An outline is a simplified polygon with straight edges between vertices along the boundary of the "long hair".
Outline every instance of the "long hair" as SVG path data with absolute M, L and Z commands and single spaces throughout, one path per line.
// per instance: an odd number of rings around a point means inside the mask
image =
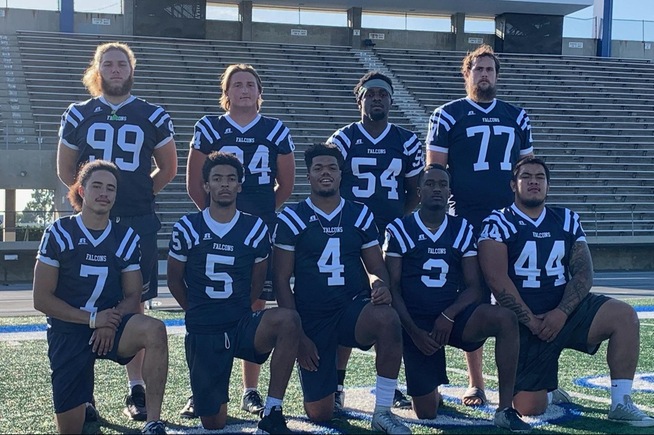
M 256 108 L 259 110 L 263 102 L 262 94 L 263 92 L 263 87 L 261 79 L 255 68 L 252 65 L 240 63 L 242 64 L 233 64 L 228 67 L 221 76 L 221 86 L 222 94 L 219 101 L 221 106 L 225 111 L 229 111 L 231 104 L 227 95 L 227 92 L 231 83 L 231 79 L 234 74 L 238 72 L 247 72 L 253 75 L 256 81 L 259 92 Z
M 104 170 L 113 174 L 116 179 L 118 189 L 119 177 L 119 171 L 116 165 L 110 161 L 102 160 L 93 160 L 82 165 L 80 168 L 76 177 L 76 181 L 69 187 L 69 191 L 67 197 L 71 205 L 76 212 L 80 212 L 82 209 L 83 199 L 79 193 L 79 189 L 81 186 L 85 186 L 92 174 L 95 172 Z
M 497 74 L 499 74 L 500 68 L 500 61 L 494 51 L 492 47 L 486 44 L 483 44 L 473 51 L 467 54 L 464 58 L 462 63 L 461 72 L 465 76 L 466 72 L 470 71 L 475 60 L 482 57 L 488 57 L 494 60 L 495 66 L 495 70 Z
M 136 59 L 134 54 L 130 47 L 127 44 L 118 42 L 103 43 L 97 47 L 93 58 L 86 69 L 83 76 L 82 81 L 91 96 L 96 97 L 102 95 L 101 78 L 99 70 L 102 58 L 107 51 L 115 50 L 123 52 L 128 57 L 133 77 L 136 64 Z

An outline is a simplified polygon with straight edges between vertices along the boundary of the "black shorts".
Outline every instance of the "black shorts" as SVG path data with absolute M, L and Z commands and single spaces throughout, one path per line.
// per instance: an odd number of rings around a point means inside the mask
M 314 402 L 322 399 L 335 392 L 337 388 L 337 350 L 339 345 L 359 348 L 363 350 L 369 350 L 373 345 L 363 345 L 356 342 L 355 333 L 356 324 L 362 311 L 370 302 L 370 298 L 364 295 L 359 295 L 345 307 L 333 316 L 317 318 L 313 316 L 301 316 L 304 332 L 315 344 L 320 358 L 318 370 L 314 372 L 305 370 L 298 366 L 300 376 L 300 380 L 305 402 Z
M 421 352 L 407 333 L 403 329 L 403 341 L 404 345 L 403 354 L 407 387 L 407 394 L 411 396 L 422 396 L 430 393 L 442 384 L 448 384 L 449 380 L 446 371 L 446 362 L 445 347 L 431 355 L 426 355 Z M 464 342 L 462 337 L 465 327 L 473 313 L 480 304 L 472 304 L 455 317 L 453 327 L 449 338 L 448 345 L 470 352 L 480 348 L 486 341 L 474 342 Z M 413 319 L 419 328 L 431 332 L 436 319 L 440 313 L 436 316 Z
M 140 264 L 143 280 L 143 289 L 141 297 L 141 303 L 154 298 L 158 296 L 158 260 L 157 231 L 161 228 L 161 224 L 156 214 L 148 214 L 150 215 L 119 217 L 114 217 L 113 220 L 117 223 L 130 227 L 136 231 L 140 238 L 141 256 Z
M 221 405 L 229 401 L 229 385 L 234 357 L 260 364 L 267 360 L 269 353 L 263 354 L 257 353 L 254 348 L 255 335 L 266 309 L 248 314 L 241 319 L 236 327 L 224 332 L 213 334 L 201 334 L 187 333 L 185 339 L 186 360 L 189 368 L 191 385 L 194 399 L 195 413 L 200 416 L 212 416 L 219 412 Z
M 520 323 L 520 351 L 516 379 L 515 392 L 524 391 L 538 391 L 543 390 L 552 391 L 558 387 L 558 360 L 563 349 L 572 349 L 592 355 L 596 353 L 600 345 L 589 347 L 588 342 L 588 334 L 592 323 L 600 307 L 611 298 L 602 295 L 588 294 L 571 314 L 555 340 L 550 343 L 541 340 L 524 325 Z
M 125 326 L 133 314 L 128 314 L 123 317 L 116 333 L 113 347 L 107 355 L 100 356 L 92 352 L 92 347 L 89 343 L 93 330 L 89 328 L 82 333 L 57 332 L 50 329 L 47 331 L 48 355 L 50 361 L 54 408 L 57 414 L 68 411 L 84 403 L 89 402 L 93 399 L 94 383 L 94 364 L 96 359 L 107 359 L 123 365 L 127 364 L 134 357 L 121 358 L 117 353 L 119 345 Z

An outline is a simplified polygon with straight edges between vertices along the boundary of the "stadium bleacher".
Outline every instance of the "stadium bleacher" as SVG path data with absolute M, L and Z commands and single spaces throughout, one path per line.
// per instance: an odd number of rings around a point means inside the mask
M 194 122 L 206 113 L 219 113 L 219 76 L 228 64 L 244 62 L 253 64 L 261 74 L 264 85 L 262 114 L 281 118 L 291 130 L 296 144 L 297 176 L 292 202 L 307 196 L 307 187 L 302 154 L 306 145 L 327 139 L 335 129 L 360 118 L 351 90 L 367 69 L 349 46 L 295 45 L 253 42 L 194 40 L 117 36 L 18 31 L 16 39 L 31 117 L 41 130 L 40 147 L 55 149 L 60 116 L 69 103 L 89 98 L 81 82 L 81 76 L 98 43 L 114 40 L 126 41 L 135 50 L 137 65 L 133 94 L 166 107 L 175 122 L 179 159 L 178 177 L 158 195 L 159 213 L 164 225 L 160 235 L 162 241 L 167 239 L 172 224 L 184 213 L 194 209 L 183 186 L 188 146 Z M 502 63 L 498 97 L 524 107 L 531 117 L 537 155 L 543 157 L 551 166 L 553 174 L 550 202 L 571 207 L 580 213 L 586 231 L 593 236 L 654 236 L 654 111 L 654 71 L 648 61 L 617 59 L 594 59 L 547 55 L 501 54 Z M 459 69 L 464 53 L 456 52 L 369 48 L 395 75 L 427 114 L 440 105 L 465 94 Z M 424 140 L 427 125 L 414 125 L 397 104 L 391 115 L 391 121 L 415 131 Z

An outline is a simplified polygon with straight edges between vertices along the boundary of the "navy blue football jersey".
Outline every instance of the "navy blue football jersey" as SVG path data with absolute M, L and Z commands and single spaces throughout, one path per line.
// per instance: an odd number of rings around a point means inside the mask
M 97 159 L 102 159 L 114 162 L 121 171 L 120 184 L 127 188 L 119 188 L 115 204 L 111 212 L 111 216 L 138 216 L 154 213 L 154 199 L 153 182 L 150 175 L 153 167 L 152 157 L 154 150 L 168 143 L 174 136 L 173 123 L 168 113 L 161 107 L 132 96 L 116 107 L 101 97 L 90 99 L 84 102 L 71 104 L 63 114 L 58 138 L 65 146 L 78 151 L 77 165 Z
M 534 314 L 539 314 L 552 310 L 558 306 L 569 278 L 570 251 L 575 242 L 586 240 L 578 214 L 566 208 L 546 207 L 538 219 L 534 220 L 522 212 L 514 204 L 504 209 L 495 211 L 483 221 L 479 244 L 488 239 L 506 244 L 508 251 L 509 276 L 526 304 Z
M 277 173 L 277 159 L 279 154 L 288 154 L 294 151 L 295 147 L 289 130 L 279 119 L 258 115 L 248 126 L 242 127 L 227 115 L 216 116 L 208 115 L 201 118 L 195 125 L 191 147 L 207 155 L 214 151 L 221 151 L 235 154 L 243 164 L 245 169 L 242 190 L 237 199 L 237 209 L 262 217 L 267 223 L 275 219 L 275 199 L 274 190 Z
M 273 236 L 273 242 L 276 247 L 295 252 L 294 277 L 294 295 L 298 312 L 303 315 L 329 316 L 338 311 L 362 291 L 361 283 L 365 272 L 361 258 L 362 250 L 378 244 L 378 232 L 372 212 L 363 204 L 342 199 L 338 207 L 329 216 L 312 204 L 311 199 L 307 199 L 295 205 L 288 206 L 278 215 L 276 227 Z
M 531 127 L 529 117 L 523 109 L 497 99 L 486 107 L 466 98 L 462 98 L 448 103 L 435 109 L 430 119 L 426 146 L 428 151 L 436 151 L 448 154 L 448 169 L 451 175 L 452 200 L 457 214 L 466 217 L 476 228 L 492 210 L 509 206 L 513 201 L 514 197 L 510 187 L 513 166 L 522 156 L 533 153 Z
M 414 133 L 399 126 L 389 123 L 385 131 L 376 138 L 371 137 L 360 122 L 356 122 L 337 130 L 327 141 L 339 147 L 345 161 L 340 189 L 341 194 L 344 198 L 365 203 L 374 214 L 379 231 L 383 232 L 387 224 L 394 219 L 403 216 L 406 198 L 405 189 L 405 179 L 418 175 L 424 166 L 424 155 L 421 143 Z
M 72 306 L 89 312 L 100 311 L 114 307 L 123 299 L 122 272 L 139 270 L 140 252 L 139 235 L 131 228 L 110 222 L 103 231 L 88 229 L 84 226 L 80 214 L 59 218 L 45 230 L 38 251 L 37 260 L 43 263 L 58 268 L 58 279 L 55 291 L 55 296 Z M 48 318 L 48 325 L 55 331 L 79 331 L 89 326 L 67 322 L 53 318 Z
M 241 318 L 251 311 L 251 282 L 253 265 L 264 260 L 269 256 L 271 248 L 268 228 L 261 219 L 255 216 L 237 211 L 230 223 L 218 223 L 211 217 L 208 208 L 202 211 L 185 215 L 174 225 L 169 245 L 169 256 L 185 263 L 184 280 L 188 289 L 188 309 L 185 315 L 186 328 L 189 333 L 206 334 L 224 331 L 236 325 Z
M 407 217 L 393 221 L 386 227 L 386 241 L 383 249 L 388 256 L 402 257 L 401 287 L 404 302 L 412 317 L 433 316 L 452 304 L 458 296 L 459 289 L 465 287 L 462 266 L 463 257 L 477 256 L 477 248 L 472 226 L 464 218 L 445 215 L 444 221 L 434 234 L 422 221 L 417 211 Z

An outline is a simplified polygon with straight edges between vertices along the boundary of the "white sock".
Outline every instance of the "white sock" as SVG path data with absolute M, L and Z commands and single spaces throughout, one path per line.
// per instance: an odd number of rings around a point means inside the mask
M 395 390 L 397 386 L 397 379 L 391 379 L 383 377 L 377 375 L 376 380 L 375 399 L 376 397 L 375 408 L 375 412 L 379 409 L 388 409 L 392 406 L 394 395 Z
M 615 409 L 618 404 L 624 403 L 624 395 L 631 395 L 633 383 L 633 379 L 611 379 L 611 410 Z
M 279 399 L 269 396 L 268 395 L 265 402 L 265 406 L 263 415 L 265 416 L 269 415 L 272 409 L 276 406 L 282 407 L 283 401 L 283 399 Z
M 550 391 L 548 391 L 547 394 L 547 404 L 550 405 L 552 404 L 553 397 L 553 393 Z
M 144 387 L 145 389 L 145 384 L 144 380 L 129 380 L 128 383 L 128 387 L 131 395 L 132 388 L 137 385 L 140 385 Z
M 248 392 L 253 391 L 257 391 L 257 388 L 244 388 L 243 393 L 244 397 Z

